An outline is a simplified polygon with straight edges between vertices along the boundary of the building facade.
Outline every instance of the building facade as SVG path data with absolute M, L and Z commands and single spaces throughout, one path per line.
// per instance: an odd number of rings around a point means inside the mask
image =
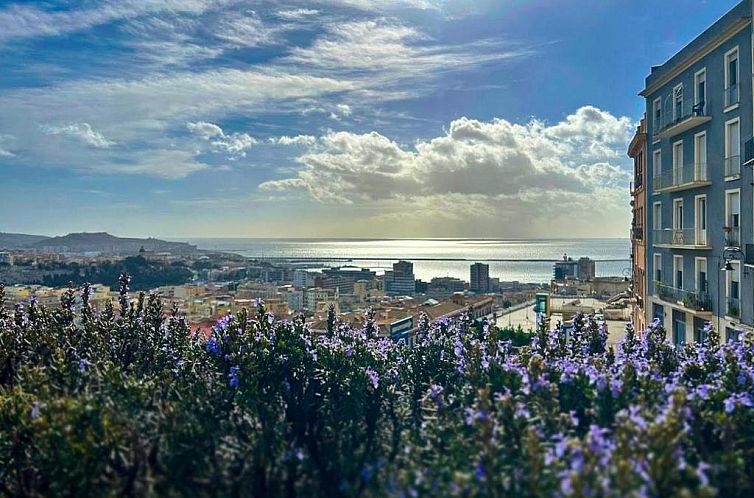
M 478 293 L 485 293 L 490 292 L 489 264 L 475 263 L 470 266 L 470 291 Z
M 631 189 L 632 222 L 630 234 L 632 246 L 631 258 L 632 264 L 632 296 L 634 302 L 632 308 L 632 320 L 635 330 L 642 331 L 646 329 L 646 312 L 645 308 L 646 298 L 646 227 L 645 223 L 646 209 L 646 165 L 647 149 L 646 116 L 641 120 L 628 149 L 628 154 L 633 160 L 633 180 L 631 184 Z
M 647 135 L 645 206 L 646 247 L 645 264 L 648 279 L 646 309 L 649 319 L 660 318 L 676 344 L 701 340 L 705 322 L 713 321 L 723 340 L 736 338 L 741 330 L 750 329 L 754 321 L 753 259 L 746 257 L 747 249 L 752 253 L 754 217 L 752 211 L 752 169 L 744 155 L 751 150 L 752 118 L 754 112 L 752 94 L 752 1 L 744 0 L 664 64 L 652 68 L 641 95 L 646 99 Z
M 393 264 L 393 270 L 385 272 L 384 284 L 385 288 L 385 293 L 390 296 L 414 296 L 416 292 L 416 281 L 413 270 L 413 263 L 406 261 L 400 261 Z

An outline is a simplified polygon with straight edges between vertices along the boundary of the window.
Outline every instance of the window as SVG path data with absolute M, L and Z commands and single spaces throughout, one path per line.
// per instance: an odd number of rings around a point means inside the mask
M 695 135 L 694 148 L 694 181 L 707 181 L 707 139 L 706 132 L 703 132 Z
M 737 247 L 741 244 L 739 240 L 740 234 L 740 190 L 732 190 L 726 192 L 725 202 L 726 214 L 726 224 L 725 228 L 726 234 L 726 246 L 733 247 Z
M 654 259 L 655 281 L 661 284 L 662 280 L 662 254 L 655 254 Z
M 727 275 L 727 298 L 728 296 L 727 304 L 726 315 L 733 317 L 740 317 L 740 263 L 737 261 L 731 261 L 732 271 L 726 271 Z
M 738 48 L 737 47 L 725 54 L 725 83 L 726 87 L 725 92 L 725 107 L 731 107 L 739 103 L 739 75 L 738 52 Z
M 675 279 L 674 284 L 677 289 L 684 289 L 683 280 L 683 256 L 674 256 L 674 271 Z
M 673 226 L 674 230 L 683 230 L 683 199 L 674 199 L 673 202 L 674 209 L 673 212 Z
M 707 220 L 706 197 L 705 195 L 695 197 L 695 221 L 696 245 L 703 246 L 707 246 Z
M 653 230 L 662 230 L 661 202 L 657 202 L 653 204 Z
M 683 85 L 681 84 L 674 88 L 673 93 L 673 117 L 674 121 L 678 121 L 684 117 L 683 106 Z
M 740 175 L 740 121 L 739 118 L 726 122 L 725 127 L 725 177 L 732 177 Z
M 696 268 L 696 278 L 695 287 L 698 293 L 706 293 L 708 284 L 707 279 L 707 262 L 706 258 L 696 258 L 695 262 Z
M 655 134 L 661 130 L 663 126 L 662 119 L 662 102 L 661 98 L 656 98 L 653 103 L 653 109 L 654 123 L 653 123 Z
M 695 115 L 701 116 L 705 114 L 706 100 L 706 69 L 703 69 L 695 74 L 694 99 L 694 111 Z
M 678 185 L 684 183 L 683 172 L 683 143 L 684 142 L 680 141 L 673 144 L 673 185 Z
M 662 157 L 661 150 L 655 150 L 653 153 L 653 178 L 657 179 L 657 178 L 661 176 L 662 170 Z

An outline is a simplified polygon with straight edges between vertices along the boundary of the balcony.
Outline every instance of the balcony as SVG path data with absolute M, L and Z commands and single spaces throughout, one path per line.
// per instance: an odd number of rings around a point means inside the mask
M 686 100 L 673 106 L 666 100 L 666 104 L 661 115 L 660 123 L 655 122 L 654 137 L 655 140 L 660 139 L 669 138 L 711 121 L 711 116 L 706 116 L 706 106 L 704 102 L 694 104 L 692 100 Z
M 739 85 L 735 84 L 725 89 L 725 108 L 731 107 L 739 103 L 740 99 Z
M 662 300 L 672 304 L 680 305 L 689 310 L 700 313 L 708 314 L 712 314 L 712 308 L 711 301 L 707 292 L 693 291 L 689 291 L 673 287 L 660 282 L 655 282 L 655 295 Z
M 754 162 L 754 138 L 749 138 L 744 144 L 744 165 L 748 165 Z
M 740 177 L 741 169 L 741 165 L 740 156 L 733 156 L 725 158 L 724 171 L 726 180 L 733 179 Z
M 744 257 L 744 261 L 745 265 L 752 266 L 754 266 L 754 244 L 746 244 L 745 246 Z
M 660 174 L 654 177 L 653 182 L 653 188 L 656 193 L 667 192 L 674 192 L 692 188 L 708 186 L 712 183 L 708 176 L 708 169 L 706 163 L 696 163 L 673 168 L 672 170 Z
M 710 249 L 706 230 L 697 230 L 692 228 L 690 229 L 664 229 L 654 230 L 654 241 L 653 245 L 657 247 L 661 247 L 685 249 Z

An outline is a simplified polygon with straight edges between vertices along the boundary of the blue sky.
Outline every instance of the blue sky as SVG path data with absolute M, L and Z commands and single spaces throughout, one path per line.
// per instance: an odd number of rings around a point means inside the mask
M 318 0 L 273 2 L 262 0 L 179 0 L 49 1 L 0 3 L 0 231 L 51 234 L 100 230 L 122 235 L 177 237 L 202 236 L 314 237 L 508 237 L 626 236 L 630 216 L 627 189 L 631 171 L 624 149 L 644 108 L 638 94 L 651 65 L 663 62 L 732 7 L 734 1 L 561 0 Z

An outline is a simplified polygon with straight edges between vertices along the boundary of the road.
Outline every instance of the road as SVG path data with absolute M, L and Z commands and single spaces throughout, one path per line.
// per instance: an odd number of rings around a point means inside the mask
M 524 307 L 519 309 L 515 309 L 511 312 L 498 317 L 496 322 L 496 326 L 501 328 L 522 326 L 520 327 L 525 330 L 533 330 L 535 327 L 535 315 L 532 309 L 533 303 L 529 303 Z M 626 321 L 617 321 L 609 320 L 606 322 L 608 329 L 608 344 L 613 345 L 617 345 L 622 339 L 625 333 Z M 553 324 L 561 319 L 561 315 L 553 315 L 552 320 Z M 594 303 L 588 303 L 591 305 L 597 304 L 597 308 L 603 307 L 604 303 L 599 303 L 596 299 Z

